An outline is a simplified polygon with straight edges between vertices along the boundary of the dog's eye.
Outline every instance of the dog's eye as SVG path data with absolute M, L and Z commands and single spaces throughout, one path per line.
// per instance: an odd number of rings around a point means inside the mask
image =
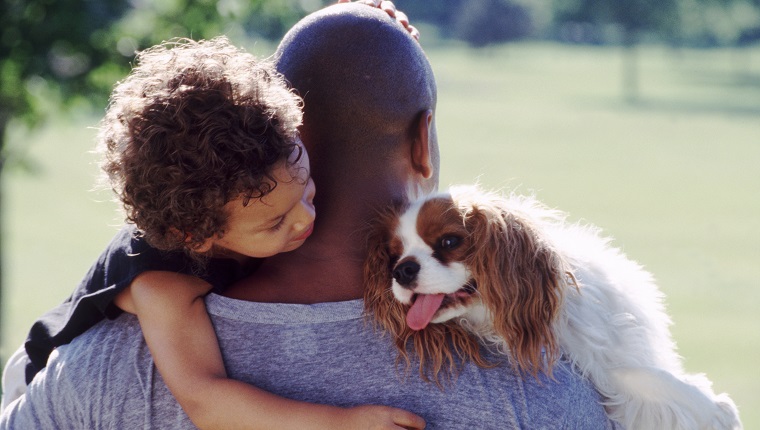
M 450 250 L 454 249 L 460 245 L 461 239 L 456 236 L 443 236 L 440 240 L 440 247 L 446 250 Z

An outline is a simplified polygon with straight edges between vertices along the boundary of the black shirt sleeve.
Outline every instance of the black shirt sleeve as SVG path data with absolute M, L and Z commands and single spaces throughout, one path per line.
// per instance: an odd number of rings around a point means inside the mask
M 171 252 L 160 251 L 152 247 L 141 237 L 137 235 L 135 225 L 126 225 L 116 235 L 69 298 L 42 316 L 33 324 L 25 343 L 25 349 L 31 361 L 26 370 L 27 383 L 44 367 L 51 352 L 58 346 L 66 344 L 105 318 L 115 318 L 123 312 L 112 303 L 116 296 L 128 286 L 141 273 L 155 270 L 168 271 L 198 276 L 211 283 L 215 292 L 250 273 L 236 262 L 228 259 L 211 259 L 204 265 L 200 264 L 181 251 Z

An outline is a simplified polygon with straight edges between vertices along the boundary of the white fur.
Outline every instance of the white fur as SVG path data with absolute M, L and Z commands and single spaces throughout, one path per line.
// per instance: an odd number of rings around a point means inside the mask
M 724 429 L 742 429 L 736 405 L 726 394 L 715 394 L 708 379 L 702 375 L 685 374 L 669 331 L 670 320 L 663 305 L 663 297 L 650 274 L 615 248 L 592 227 L 565 223 L 563 214 L 548 209 L 530 197 L 511 196 L 507 198 L 506 205 L 514 215 L 528 218 L 546 236 L 541 239 L 550 243 L 572 269 L 578 288 L 566 279 L 564 304 L 554 327 L 562 352 L 580 373 L 592 382 L 603 397 L 609 416 L 630 430 L 675 429 L 681 430 Z M 470 278 L 466 268 L 447 269 L 430 256 L 431 251 L 417 235 L 416 224 L 421 202 L 417 202 L 400 219 L 399 234 L 405 246 L 404 255 L 414 255 L 422 266 L 419 276 L 420 289 L 415 289 L 414 293 L 453 293 Z M 507 353 L 506 344 L 494 332 L 490 317 L 483 304 L 476 300 L 468 307 L 448 310 L 433 321 L 440 322 L 454 318 L 477 335 L 486 343 L 495 345 L 502 353 Z M 399 301 L 409 303 L 413 292 L 394 283 L 393 291 Z M 456 189 L 451 192 L 457 194 L 480 191 Z

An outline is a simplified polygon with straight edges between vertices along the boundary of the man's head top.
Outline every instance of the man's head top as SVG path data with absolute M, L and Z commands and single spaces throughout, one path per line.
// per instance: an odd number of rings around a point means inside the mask
M 303 19 L 285 36 L 276 54 L 277 67 L 304 99 L 304 123 L 301 130 L 304 142 L 312 157 L 313 170 L 320 192 L 334 189 L 348 178 L 358 181 L 369 180 L 376 175 L 378 181 L 386 181 L 402 163 L 404 147 L 420 133 L 419 126 L 426 123 L 429 140 L 429 156 L 432 167 L 427 181 L 437 183 L 438 153 L 432 116 L 436 102 L 436 87 L 431 67 L 418 43 L 394 20 L 378 9 L 355 4 L 340 4 L 322 10 Z

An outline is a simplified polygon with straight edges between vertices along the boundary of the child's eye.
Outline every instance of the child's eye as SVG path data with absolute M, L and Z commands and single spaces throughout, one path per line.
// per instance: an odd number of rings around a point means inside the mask
M 279 230 L 284 224 L 285 217 L 281 217 L 277 223 L 271 227 L 267 230 L 274 232 Z

